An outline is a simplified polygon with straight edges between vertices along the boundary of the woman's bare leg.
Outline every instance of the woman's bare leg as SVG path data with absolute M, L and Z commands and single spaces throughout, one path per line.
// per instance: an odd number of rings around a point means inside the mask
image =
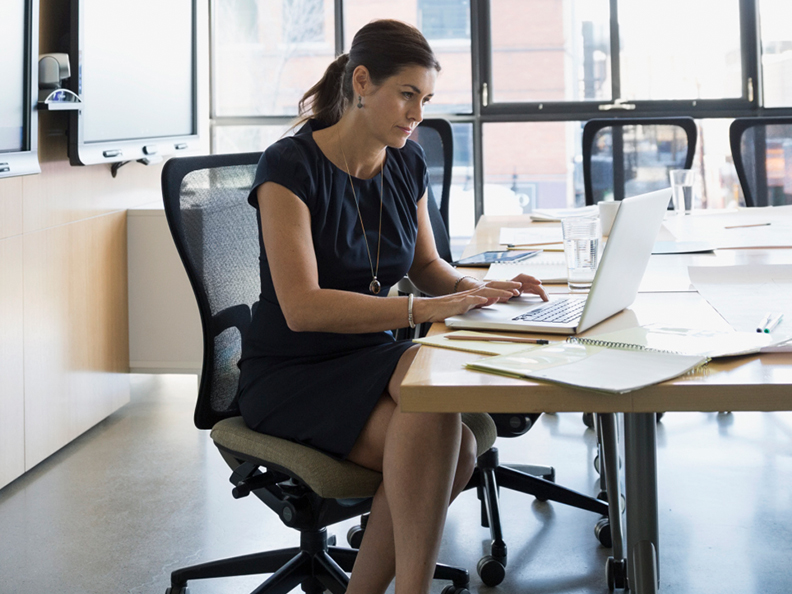
M 384 480 L 373 501 L 371 513 L 347 594 L 384 592 L 395 575 L 397 592 L 423 593 L 428 591 L 438 552 L 448 504 L 462 491 L 474 469 L 476 444 L 472 432 L 462 425 L 457 414 L 401 413 L 398 409 L 398 388 L 414 356 L 415 349 L 406 352 L 394 373 L 389 389 L 390 395 L 381 399 L 349 457 L 353 461 L 367 467 L 383 471 Z M 426 452 L 433 452 L 433 456 L 426 456 Z

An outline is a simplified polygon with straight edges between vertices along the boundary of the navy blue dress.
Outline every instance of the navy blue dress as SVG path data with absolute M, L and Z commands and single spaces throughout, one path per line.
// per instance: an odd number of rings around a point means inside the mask
M 412 345 L 409 341 L 396 341 L 390 332 L 350 334 L 314 332 L 294 332 L 288 328 L 274 288 L 261 233 L 256 189 L 268 180 L 287 188 L 306 204 L 310 212 L 312 234 L 320 287 L 367 294 L 373 276 L 348 175 L 325 157 L 313 139 L 310 128 L 270 146 L 262 156 L 248 201 L 257 209 L 256 218 L 259 224 L 261 293 L 250 327 L 243 338 L 238 397 L 242 416 L 250 428 L 314 447 L 339 458 L 346 458 L 383 393 L 402 354 Z M 388 289 L 406 274 L 412 263 L 417 233 L 417 203 L 426 191 L 428 180 L 423 150 L 410 140 L 403 149 L 388 148 L 383 171 L 384 178 L 381 250 L 378 277 L 383 287 L 378 297 L 387 298 Z M 376 262 L 380 199 L 380 174 L 369 180 L 353 178 L 372 258 Z

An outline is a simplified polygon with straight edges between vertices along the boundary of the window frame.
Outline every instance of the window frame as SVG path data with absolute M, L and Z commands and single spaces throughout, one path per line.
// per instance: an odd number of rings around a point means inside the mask
M 609 0 L 610 36 L 611 95 L 614 99 L 608 101 L 492 102 L 486 99 L 492 86 L 492 57 L 490 0 L 470 0 L 470 35 L 472 94 L 470 112 L 439 112 L 432 115 L 443 117 L 454 123 L 472 124 L 474 207 L 475 222 L 484 214 L 484 198 L 483 125 L 488 123 L 511 122 L 583 121 L 603 117 L 690 116 L 696 119 L 750 117 L 778 115 L 792 115 L 792 106 L 768 108 L 763 106 L 761 35 L 759 24 L 759 0 L 739 0 L 742 77 L 740 98 L 687 100 L 647 100 L 620 102 L 620 82 L 618 0 Z M 214 3 L 218 0 L 210 0 L 210 133 L 213 147 L 216 126 L 281 125 L 291 123 L 295 116 L 259 116 L 237 117 L 217 116 L 215 102 L 214 71 L 216 67 L 214 47 L 215 14 Z M 344 50 L 344 0 L 334 0 L 335 55 L 340 55 Z M 624 109 L 625 104 L 635 108 Z

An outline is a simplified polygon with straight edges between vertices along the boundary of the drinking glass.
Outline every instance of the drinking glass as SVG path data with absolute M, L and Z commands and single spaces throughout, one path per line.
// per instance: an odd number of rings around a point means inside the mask
M 676 169 L 669 172 L 673 197 L 673 204 L 675 211 L 679 214 L 691 214 L 694 203 L 694 194 L 696 186 L 696 171 L 688 169 Z
M 571 293 L 587 293 L 590 289 L 595 275 L 599 257 L 599 246 L 601 238 L 601 229 L 599 217 L 595 215 L 580 217 L 572 217 L 561 219 L 564 243 L 564 250 L 567 267 L 568 279 L 568 286 Z

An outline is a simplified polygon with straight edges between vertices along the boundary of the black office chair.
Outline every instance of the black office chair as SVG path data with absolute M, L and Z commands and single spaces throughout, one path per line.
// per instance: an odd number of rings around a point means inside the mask
M 344 593 L 357 551 L 334 546 L 336 538 L 327 536 L 326 526 L 367 512 L 382 475 L 347 461 L 337 460 L 306 446 L 249 430 L 241 418 L 235 400 L 242 337 L 248 327 L 260 290 L 256 215 L 246 200 L 261 153 L 175 158 L 166 163 L 161 177 L 166 219 L 198 302 L 204 339 L 204 356 L 194 420 L 198 429 L 211 429 L 211 438 L 232 470 L 233 497 L 240 498 L 252 493 L 278 514 L 283 523 L 300 531 L 300 546 L 205 563 L 172 571 L 168 594 L 186 594 L 188 580 L 256 574 L 272 574 L 254 593 L 284 593 L 299 585 L 307 594 L 318 594 L 328 590 L 336 594 Z M 481 453 L 489 448 L 495 440 L 495 427 L 487 415 L 463 415 L 463 420 L 476 435 Z M 454 581 L 442 591 L 446 594 L 467 594 L 468 571 L 438 564 L 434 577 Z
M 481 504 L 481 522 L 483 527 L 489 527 L 491 534 L 491 553 L 481 558 L 477 567 L 479 575 L 486 585 L 495 586 L 504 579 L 507 560 L 507 548 L 503 538 L 499 509 L 499 488 L 506 488 L 532 495 L 542 501 L 550 500 L 594 512 L 605 516 L 597 523 L 595 531 L 601 543 L 607 547 L 611 546 L 610 524 L 608 518 L 608 504 L 601 500 L 587 496 L 555 484 L 555 471 L 552 467 L 516 464 L 500 465 L 497 448 L 493 447 L 478 458 L 477 466 L 468 488 L 476 488 Z M 412 138 L 424 147 L 430 174 L 430 194 L 442 196 L 439 204 L 430 198 L 428 206 L 435 239 L 440 256 L 451 262 L 448 222 L 449 199 L 453 158 L 453 139 L 451 123 L 442 119 L 427 119 L 422 122 Z M 490 414 L 496 426 L 498 437 L 515 437 L 525 434 L 534 424 L 541 414 Z M 425 333 L 428 328 L 419 329 L 419 335 Z M 436 186 L 442 180 L 442 186 Z
M 666 188 L 670 185 L 668 171 L 672 169 L 691 169 L 695 153 L 697 138 L 697 127 L 692 117 L 643 118 L 600 118 L 587 121 L 583 127 L 582 149 L 584 185 L 586 205 L 593 205 L 611 195 L 617 202 L 627 197 L 655 190 Z
M 792 117 L 757 117 L 755 118 L 737 118 L 731 123 L 729 132 L 731 151 L 745 201 L 745 206 L 771 206 L 792 204 L 792 177 L 789 173 L 792 169 Z

